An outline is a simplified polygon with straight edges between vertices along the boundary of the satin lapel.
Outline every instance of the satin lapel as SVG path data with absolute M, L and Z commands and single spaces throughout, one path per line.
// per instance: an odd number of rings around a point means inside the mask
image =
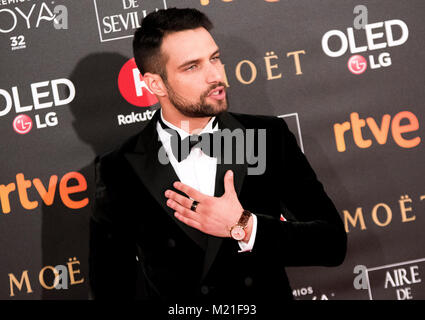
M 247 169 L 248 165 L 245 157 L 245 161 L 241 164 L 227 164 L 222 160 L 220 164 L 217 164 L 217 169 L 215 183 L 215 197 L 221 197 L 224 193 L 224 176 L 228 169 L 234 171 L 234 180 L 235 190 L 239 198 L 239 196 L 244 179 L 247 173 Z M 208 236 L 208 246 L 204 261 L 204 266 L 202 276 L 203 281 L 216 257 L 224 239 L 220 237 Z M 219 127 L 221 130 L 225 128 L 232 130 L 240 128 L 244 131 L 244 137 L 246 137 L 245 132 L 245 127 L 230 114 L 226 112 L 222 114 L 218 117 L 219 123 Z M 235 154 L 235 149 L 233 149 L 233 154 Z
M 158 137 L 156 126 L 160 111 L 158 110 L 140 134 L 139 139 L 133 151 L 125 153 L 125 157 L 129 162 L 137 175 L 141 180 L 150 193 L 166 212 L 188 236 L 200 246 L 205 251 L 207 247 L 207 239 L 206 235 L 198 230 L 188 226 L 174 217 L 174 210 L 166 205 L 167 199 L 164 194 L 166 189 L 172 189 L 177 192 L 182 193 L 172 187 L 172 183 L 179 180 L 170 162 L 164 165 L 159 162 L 158 153 L 162 145 Z M 161 214 L 153 212 L 147 214 Z

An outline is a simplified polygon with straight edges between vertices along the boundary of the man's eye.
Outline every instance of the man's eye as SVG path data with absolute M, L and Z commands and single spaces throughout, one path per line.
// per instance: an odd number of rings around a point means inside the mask
M 214 57 L 211 59 L 217 61 L 220 60 L 220 56 L 215 56 L 217 57 Z
M 196 67 L 196 65 L 192 65 L 187 68 L 185 69 L 188 70 L 194 70 Z

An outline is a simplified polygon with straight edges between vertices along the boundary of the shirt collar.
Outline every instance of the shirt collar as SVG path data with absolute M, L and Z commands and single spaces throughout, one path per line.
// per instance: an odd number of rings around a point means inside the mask
M 162 113 L 162 108 L 160 108 L 160 116 L 163 122 L 172 129 L 176 130 L 182 139 L 183 139 L 190 135 L 189 133 L 182 129 L 165 120 Z M 207 133 L 211 133 L 218 130 L 218 124 L 216 124 L 214 128 L 212 126 L 214 121 L 216 117 L 214 116 L 213 116 L 204 128 L 199 132 L 197 134 Z M 158 122 L 157 128 L 161 131 L 159 132 L 166 132 L 166 130 L 160 126 Z

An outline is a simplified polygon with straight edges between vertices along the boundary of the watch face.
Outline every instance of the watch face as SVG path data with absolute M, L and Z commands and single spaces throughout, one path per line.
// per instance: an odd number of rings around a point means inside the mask
M 246 234 L 244 228 L 240 226 L 236 226 L 232 228 L 231 233 L 232 238 L 239 241 L 244 239 Z

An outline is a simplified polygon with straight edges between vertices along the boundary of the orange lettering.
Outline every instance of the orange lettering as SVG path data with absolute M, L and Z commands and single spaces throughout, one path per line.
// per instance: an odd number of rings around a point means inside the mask
M 9 273 L 10 291 L 10 295 L 11 297 L 15 296 L 13 288 L 13 285 L 15 285 L 18 289 L 20 292 L 22 289 L 24 284 L 24 282 L 27 288 L 27 293 L 31 293 L 34 291 L 32 291 L 28 275 L 28 270 L 24 270 L 24 272 L 22 273 L 20 281 L 17 280 L 13 273 Z
M 337 150 L 340 152 L 344 152 L 346 149 L 345 139 L 344 135 L 346 131 L 350 130 L 351 126 L 349 122 L 345 122 L 341 124 L 337 123 L 334 126 L 334 130 L 336 142 Z
M 39 205 L 37 201 L 29 201 L 28 196 L 27 189 L 31 187 L 31 185 L 32 185 L 30 180 L 25 180 L 24 176 L 22 173 L 18 173 L 16 176 L 17 185 L 18 189 L 19 196 L 22 206 L 26 209 L 30 210 L 35 208 Z
M 50 178 L 48 190 L 47 192 L 43 184 L 40 179 L 37 178 L 33 179 L 33 183 L 39 194 L 46 205 L 49 206 L 53 204 L 56 187 L 58 179 L 57 175 L 52 175 Z
M 402 137 L 402 133 L 412 132 L 419 129 L 419 123 L 417 117 L 412 113 L 408 111 L 403 111 L 394 116 L 392 123 L 392 133 L 394 141 L 401 147 L 406 148 L 412 148 L 417 146 L 421 142 L 421 138 L 417 136 L 409 140 Z M 400 124 L 403 119 L 409 119 L 409 124 L 403 125 Z
M 60 195 L 63 202 L 66 206 L 72 209 L 79 209 L 85 207 L 89 201 L 87 197 L 81 200 L 77 201 L 72 200 L 69 196 L 71 194 L 81 192 L 87 190 L 87 183 L 83 175 L 77 172 L 69 172 L 63 176 L 60 182 L 59 189 Z M 72 179 L 77 180 L 78 184 L 74 186 L 68 186 L 68 182 Z
M 57 270 L 52 266 L 44 266 L 46 267 L 42 268 L 39 274 L 39 281 L 43 288 L 50 290 L 54 288 L 59 283 L 60 277 L 60 276 Z M 49 286 L 45 283 L 44 276 L 44 272 L 48 269 L 50 269 L 53 273 L 55 277 L 54 279 L 54 283 L 50 286 Z
M 385 144 L 387 140 L 390 125 L 391 117 L 390 115 L 386 114 L 385 116 L 384 114 L 381 124 L 381 128 L 378 127 L 376 121 L 371 117 L 367 118 L 366 121 L 369 127 L 376 139 L 379 144 Z
M 15 184 L 16 183 L 11 183 L 6 186 L 7 185 L 0 185 L 0 200 L 2 208 L 3 213 L 6 214 L 10 213 L 11 209 L 10 208 L 10 203 L 9 196 L 10 192 L 14 191 L 16 187 Z
M 358 147 L 362 148 L 366 148 L 371 147 L 372 143 L 371 139 L 363 139 L 361 128 L 365 126 L 366 124 L 365 120 L 359 118 L 359 114 L 357 112 L 353 112 L 350 116 L 352 126 L 353 136 L 355 142 Z

